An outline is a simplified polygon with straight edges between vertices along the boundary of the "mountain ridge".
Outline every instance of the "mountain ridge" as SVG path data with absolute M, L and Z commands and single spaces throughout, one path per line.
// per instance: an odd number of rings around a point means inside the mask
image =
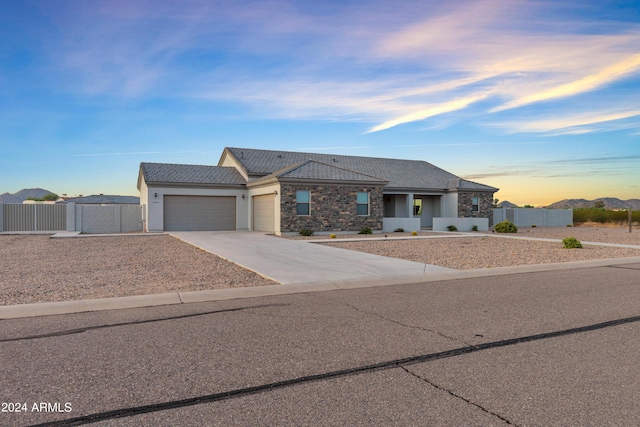
M 627 209 L 640 210 L 640 199 L 634 199 L 622 200 L 618 198 L 610 197 L 603 197 L 592 200 L 582 199 L 565 199 L 551 204 L 544 207 L 551 209 L 566 209 L 589 208 L 593 207 L 596 202 L 601 201 L 604 203 L 604 207 L 610 209 Z
M 25 200 L 32 198 L 42 198 L 47 195 L 54 192 L 40 188 L 30 188 L 28 189 L 23 189 L 17 192 L 12 194 L 7 192 L 0 194 L 0 203 L 10 204 L 15 203 L 21 203 Z

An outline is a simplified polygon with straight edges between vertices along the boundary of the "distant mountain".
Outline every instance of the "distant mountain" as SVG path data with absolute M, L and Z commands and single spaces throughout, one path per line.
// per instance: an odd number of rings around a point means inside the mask
M 23 189 L 13 194 L 7 193 L 0 195 L 0 203 L 21 203 L 25 200 L 32 198 L 38 199 L 43 197 L 53 192 L 44 189 L 38 188 L 34 188 L 30 189 Z
M 598 201 L 603 201 L 605 208 L 612 209 L 626 209 L 630 208 L 634 210 L 640 210 L 640 199 L 636 199 L 622 200 L 617 198 L 605 197 L 592 200 L 580 199 L 567 199 L 559 201 L 547 206 L 547 208 L 556 209 L 565 209 L 588 208 L 594 207 L 594 204 Z
M 22 200 L 7 192 L 6 193 L 0 194 L 0 203 L 9 204 L 22 203 Z

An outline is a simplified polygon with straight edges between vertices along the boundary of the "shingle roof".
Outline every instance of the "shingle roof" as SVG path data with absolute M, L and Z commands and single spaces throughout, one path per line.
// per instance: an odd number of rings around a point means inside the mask
M 385 185 L 387 180 L 382 179 L 317 161 L 312 160 L 308 160 L 304 162 L 286 167 L 264 177 L 258 179 L 252 182 L 257 182 L 268 179 L 273 178 L 305 179 L 325 181 L 353 181 L 377 183 L 381 185 Z
M 246 180 L 235 168 L 229 167 L 214 166 L 152 163 L 141 163 L 141 172 L 143 175 L 146 183 L 172 183 L 195 184 L 216 184 L 237 185 L 246 184 Z
M 65 204 L 69 203 L 84 204 L 139 204 L 140 202 L 139 197 L 133 196 L 105 195 L 89 195 L 91 196 L 80 197 L 68 199 L 55 203 L 58 204 Z
M 450 180 L 460 178 L 453 174 L 424 161 L 338 155 L 240 148 L 228 147 L 226 149 L 241 163 L 250 176 L 261 176 L 268 175 L 294 164 L 298 164 L 311 160 L 380 179 L 388 182 L 387 189 L 413 189 L 420 190 L 431 189 L 444 191 L 450 188 Z M 478 184 L 477 190 L 496 191 L 493 187 Z
M 456 178 L 458 179 L 453 179 L 449 181 L 448 188 L 451 189 L 467 190 L 486 191 L 498 191 L 497 188 L 482 184 L 460 178 Z

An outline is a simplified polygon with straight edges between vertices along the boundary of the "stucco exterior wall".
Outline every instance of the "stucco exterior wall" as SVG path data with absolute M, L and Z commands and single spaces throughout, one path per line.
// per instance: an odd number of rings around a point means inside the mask
M 374 230 L 382 230 L 383 224 L 383 196 L 382 187 L 367 186 L 296 184 L 289 184 L 281 183 L 281 190 L 280 205 L 281 219 L 280 228 L 281 232 L 297 232 L 303 229 L 310 229 L 317 232 L 324 231 L 358 231 L 366 226 Z M 300 217 L 296 212 L 296 194 L 298 190 L 310 191 L 310 215 Z M 357 216 L 357 192 L 369 192 L 369 216 Z

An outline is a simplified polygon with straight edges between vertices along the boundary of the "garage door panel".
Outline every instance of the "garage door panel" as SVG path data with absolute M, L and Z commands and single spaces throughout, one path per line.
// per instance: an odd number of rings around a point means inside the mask
M 236 230 L 236 197 L 232 196 L 188 196 L 168 195 L 164 197 L 164 229 L 167 231 L 211 231 L 232 230 Z
M 268 195 L 253 196 L 253 227 L 254 231 L 275 232 L 275 198 L 273 194 L 266 194 Z

